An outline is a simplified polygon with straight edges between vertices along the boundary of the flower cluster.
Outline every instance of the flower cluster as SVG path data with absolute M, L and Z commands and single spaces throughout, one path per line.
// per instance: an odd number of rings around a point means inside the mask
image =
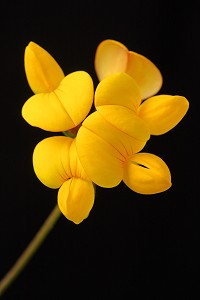
M 95 198 L 94 185 L 106 188 L 116 187 L 122 180 L 133 191 L 143 194 L 153 194 L 165 191 L 171 187 L 171 176 L 169 168 L 161 158 L 151 153 L 141 152 L 152 135 L 162 135 L 176 126 L 185 115 L 189 107 L 188 101 L 185 97 L 176 95 L 156 95 L 161 88 L 163 80 L 159 69 L 147 58 L 128 49 L 118 41 L 108 39 L 101 42 L 96 49 L 94 65 L 99 82 L 95 89 L 91 75 L 84 71 L 76 71 L 66 75 L 59 65 L 47 51 L 35 43 L 31 41 L 25 49 L 24 61 L 27 80 L 34 94 L 24 104 L 22 108 L 22 117 L 31 125 L 47 131 L 61 133 L 61 134 L 44 139 L 37 144 L 33 152 L 33 167 L 36 175 L 41 182 L 49 188 L 58 189 L 58 205 L 64 216 L 76 224 L 81 223 L 89 214 L 93 206 Z

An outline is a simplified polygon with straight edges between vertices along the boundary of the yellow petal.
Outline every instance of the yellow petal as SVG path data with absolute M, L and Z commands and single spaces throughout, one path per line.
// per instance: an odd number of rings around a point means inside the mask
M 142 99 L 145 99 L 156 94 L 160 89 L 162 85 L 163 81 L 162 76 L 159 70 L 155 65 L 155 64 L 145 57 L 144 56 L 132 51 L 129 51 L 123 44 L 119 42 L 114 40 L 108 39 L 101 42 L 97 48 L 95 56 L 95 68 L 97 76 L 100 82 L 102 80 L 107 76 L 119 72 L 124 72 L 128 74 L 135 79 L 141 91 L 141 95 Z
M 58 64 L 52 56 L 44 49 L 35 43 L 31 41 L 25 49 L 24 60 L 25 70 L 28 82 L 30 87 L 35 94 L 53 91 L 56 87 L 57 88 L 61 81 L 64 77 L 64 73 Z
M 100 106 L 102 112 L 105 107 L 105 111 L 104 113 L 108 120 L 106 119 L 97 111 L 87 117 L 80 128 L 76 137 L 76 143 L 78 155 L 85 171 L 91 180 L 96 184 L 103 187 L 113 187 L 119 184 L 122 179 L 123 173 L 123 163 L 127 158 L 129 156 L 141 150 L 144 146 L 149 136 L 147 127 L 137 115 L 135 115 L 136 120 L 134 120 L 134 113 L 126 108 L 118 106 L 111 106 L 107 105 L 105 106 Z M 128 128 L 132 126 L 134 127 L 132 129 Z
M 137 84 L 134 79 L 125 73 L 117 73 L 112 75 L 111 75 L 102 80 L 98 85 L 95 92 L 95 98 L 94 102 L 96 107 L 97 108 L 102 105 L 109 105 L 111 104 L 116 105 L 120 105 L 128 108 L 132 110 L 136 111 L 141 102 L 141 96 L 139 88 Z
M 127 121 L 127 126 L 129 126 L 129 118 L 124 114 L 119 115 L 115 118 L 112 116 L 108 122 L 97 110 L 85 120 L 83 124 L 84 127 L 91 131 L 99 137 L 109 144 L 118 151 L 117 157 L 122 161 L 126 160 L 127 157 L 141 150 L 145 146 L 147 139 L 143 138 L 144 134 L 136 133 L 137 129 L 140 130 L 139 126 L 137 126 L 137 121 L 132 122 L 133 117 L 130 122 L 134 129 L 130 130 L 125 128 L 125 122 L 119 122 L 123 120 Z M 111 112 L 114 116 L 114 112 L 112 109 Z M 108 106 L 105 107 L 108 109 Z M 141 137 L 142 134 L 142 139 Z
M 171 187 L 171 175 L 168 167 L 162 159 L 155 155 L 148 153 L 138 153 L 129 158 L 125 164 L 124 169 L 124 175 L 123 180 L 126 185 L 131 189 L 136 192 L 142 194 L 153 194 L 163 192 Z
M 92 182 L 78 178 L 73 177 L 65 182 L 61 187 L 59 190 L 58 195 L 58 205 L 61 211 L 67 219 L 68 219 L 77 224 L 81 223 L 85 218 L 87 218 L 93 206 L 95 197 L 94 188 Z
M 103 117 L 106 121 L 113 125 L 115 128 L 129 136 L 132 137 L 138 141 L 142 141 L 146 143 L 146 141 L 150 138 L 150 134 L 149 129 L 145 121 L 144 121 L 135 113 L 129 109 L 125 107 L 116 105 L 106 105 L 102 106 L 98 106 L 97 110 Z M 120 133 L 115 133 L 115 138 L 120 135 L 118 134 Z M 142 149 L 135 151 L 137 152 L 141 150 Z
M 127 64 L 126 73 L 133 77 L 137 83 L 140 89 L 142 99 L 145 99 L 156 94 L 160 89 L 162 85 L 163 81 L 162 76 L 159 70 L 150 60 L 143 56 L 134 52 L 130 51 L 129 52 L 128 62 Z
M 107 76 L 114 73 L 121 72 L 125 72 L 128 59 L 128 49 L 122 44 L 116 41 L 108 39 L 109 40 L 105 40 L 99 44 L 96 50 L 94 65 L 95 63 L 95 68 L 99 81 L 103 79 Z
M 55 91 L 55 93 L 59 100 L 61 104 L 72 120 L 75 125 L 74 127 L 80 124 L 85 118 L 88 114 L 90 110 L 93 103 L 94 89 L 93 83 L 92 79 L 88 73 L 84 71 L 76 71 L 66 76 L 63 80 L 59 86 Z
M 166 133 L 177 125 L 185 115 L 189 107 L 189 102 L 185 97 L 179 96 L 163 95 L 160 95 L 149 98 L 142 103 L 138 109 L 138 115 L 146 122 L 150 129 L 150 133 L 153 135 L 160 135 Z
M 91 180 L 96 184 L 102 187 L 110 188 L 116 186 L 121 182 L 123 175 L 123 164 L 124 158 L 110 143 L 106 141 L 100 136 L 91 130 L 83 126 L 81 126 L 76 137 L 76 142 L 77 152 L 81 163 L 85 171 Z M 113 132 L 107 130 L 108 135 L 112 136 Z M 86 118 L 86 120 L 89 118 L 93 118 L 93 114 Z M 95 119 L 90 122 L 95 124 Z
M 55 93 L 51 92 L 52 93 L 44 93 L 35 95 L 29 98 L 24 104 L 22 108 L 22 116 L 29 125 L 36 127 L 38 127 L 44 130 L 54 132 L 64 131 L 75 127 L 74 123 L 70 117 L 64 109 Z
M 77 151 L 76 145 L 75 142 L 75 138 L 74 138 L 72 143 L 71 144 L 69 154 L 70 164 L 70 168 L 72 176 L 73 177 L 81 178 L 86 180 L 90 180 L 89 178 L 85 172 L 81 163 L 78 156 Z
M 35 95 L 29 98 L 25 103 L 22 108 L 22 116 L 30 125 L 41 128 L 41 129 L 54 132 L 65 131 L 75 127 L 81 123 L 90 111 L 92 105 L 93 97 L 93 83 L 91 78 L 89 74 L 83 71 L 78 71 L 70 74 L 65 77 L 62 81 L 59 86 L 54 92 L 48 93 L 43 93 Z
M 51 188 L 58 188 L 71 176 L 71 172 L 69 162 L 69 152 L 70 146 L 73 140 L 73 139 L 67 137 L 61 136 L 56 136 L 54 137 L 50 137 L 43 140 L 37 144 L 34 150 L 33 155 L 33 165 L 35 173 L 39 180 L 45 185 Z

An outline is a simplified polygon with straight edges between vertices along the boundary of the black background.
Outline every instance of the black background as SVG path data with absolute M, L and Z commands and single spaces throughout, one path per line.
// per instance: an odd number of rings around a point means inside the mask
M 199 200 L 199 153 L 197 144 L 199 137 L 199 52 L 198 45 L 200 24 L 198 18 L 198 10 L 191 1 L 184 5 L 182 2 L 154 1 L 138 1 L 101 2 L 51 1 L 47 2 L 19 1 L 1 2 L 0 34 L 1 43 L 0 47 L 1 61 L 0 65 L 1 149 L 0 246 L 0 277 L 5 274 L 35 234 L 56 203 L 57 190 L 52 190 L 42 185 L 33 173 L 32 164 L 32 152 L 36 144 L 42 139 L 53 134 L 31 127 L 21 118 L 21 109 L 24 103 L 32 94 L 25 77 L 23 61 L 24 50 L 29 41 L 34 41 L 47 50 L 58 62 L 66 74 L 78 70 L 84 70 L 90 73 L 96 86 L 97 80 L 93 64 L 96 47 L 103 40 L 109 38 L 117 40 L 125 44 L 129 49 L 144 55 L 154 62 L 161 71 L 164 81 L 160 93 L 185 96 L 190 101 L 190 108 L 183 120 L 171 131 L 159 137 L 152 137 L 144 150 L 153 153 L 164 159 L 171 171 L 173 184 L 169 191 L 156 195 L 146 196 L 134 193 L 123 184 L 113 189 L 97 188 L 95 204 L 88 218 L 77 226 L 62 216 L 54 228 L 25 269 L 3 296 L 4 300 L 43 299 L 89 299 L 93 300 L 116 299 L 198 299 L 200 295 L 199 290 L 199 221 L 200 217 Z

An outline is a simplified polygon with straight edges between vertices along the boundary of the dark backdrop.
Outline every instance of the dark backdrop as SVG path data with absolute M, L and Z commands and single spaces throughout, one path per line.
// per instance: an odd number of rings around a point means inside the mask
M 78 70 L 84 70 L 90 73 L 96 83 L 93 61 L 96 48 L 101 41 L 108 38 L 115 39 L 125 44 L 129 49 L 144 55 L 153 61 L 159 68 L 163 75 L 164 82 L 160 93 L 183 95 L 190 101 L 190 108 L 183 120 L 171 131 L 161 137 L 151 138 L 145 150 L 163 158 L 171 170 L 173 187 L 165 193 L 149 196 L 145 196 L 134 193 L 122 184 L 113 189 L 105 189 L 97 188 L 95 204 L 88 218 L 77 226 L 62 216 L 39 250 L 18 278 L 4 295 L 3 299 L 16 300 L 31 299 L 89 299 L 93 300 L 116 299 L 173 299 L 197 299 L 199 295 L 199 251 L 198 247 L 199 237 L 199 157 L 197 145 L 199 137 L 199 52 L 198 47 L 199 29 L 198 11 L 191 0 L 188 4 L 165 1 L 144 1 L 90 2 L 66 1 L 61 2 L 1 1 L 0 35 L 1 41 L 0 87 L 1 91 L 1 156 L 0 239 L 0 276 L 4 275 L 37 231 L 56 203 L 57 191 L 49 189 L 42 185 L 32 172 L 32 151 L 38 142 L 51 134 L 30 126 L 21 118 L 21 109 L 24 103 L 32 94 L 25 77 L 23 62 L 24 50 L 29 41 L 34 41 L 47 50 L 59 63 L 66 74 Z M 194 291 L 198 293 L 195 297 L 191 296 Z

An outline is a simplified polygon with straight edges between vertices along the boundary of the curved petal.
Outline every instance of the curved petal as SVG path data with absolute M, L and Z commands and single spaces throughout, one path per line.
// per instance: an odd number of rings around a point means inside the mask
M 55 93 L 64 109 L 68 114 L 73 121 L 75 125 L 74 127 L 80 124 L 85 118 L 88 114 L 93 104 L 94 88 L 92 79 L 88 73 L 84 71 L 76 71 L 66 76 L 62 81 L 59 86 L 55 91 Z
M 106 77 L 107 76 L 114 73 L 121 72 L 125 72 L 128 59 L 128 49 L 122 44 L 121 43 L 114 40 L 106 39 L 108 40 L 105 40 L 99 44 L 96 50 L 94 63 L 97 76 L 99 80 L 100 81 Z
M 94 202 L 95 195 L 93 183 L 79 178 L 75 178 L 73 177 L 65 182 L 61 187 L 58 192 L 58 205 L 61 211 L 66 218 L 77 224 L 81 223 L 85 218 L 87 218 L 93 206 Z
M 90 111 L 92 105 L 93 97 L 93 83 L 91 78 L 89 74 L 83 71 L 79 71 L 71 73 L 64 78 L 59 86 L 54 92 L 48 93 L 43 93 L 35 95 L 29 98 L 25 103 L 22 108 L 22 116 L 30 125 L 41 128 L 41 129 L 54 132 L 65 131 L 75 127 L 81 123 Z
M 35 43 L 31 41 L 25 49 L 24 60 L 25 71 L 29 85 L 32 90 L 35 94 L 53 91 L 56 87 L 57 88 L 61 81 L 64 77 L 64 73 L 58 64 L 50 54 L 44 49 Z
M 37 144 L 34 150 L 33 155 L 33 167 L 36 175 L 41 182 L 45 185 L 50 188 L 59 188 L 68 178 L 72 176 L 69 163 L 69 150 L 73 139 L 67 137 L 61 136 L 56 136 L 54 137 L 50 137 L 43 140 Z
M 126 185 L 131 189 L 136 192 L 142 194 L 152 194 L 159 193 L 165 191 L 171 187 L 171 175 L 168 167 L 162 159 L 155 155 L 148 153 L 138 153 L 129 158 L 126 163 L 124 169 L 124 175 L 123 180 Z
M 127 134 L 127 130 L 121 126 L 125 124 L 120 124 L 116 123 L 112 123 L 108 121 L 97 111 L 91 115 L 84 121 L 83 126 L 95 134 L 117 150 L 118 154 L 116 157 L 122 161 L 126 161 L 127 157 L 139 151 L 145 146 L 147 139 L 142 139 L 140 135 L 138 134 L 134 134 L 134 130 L 131 133 L 133 134 Z M 137 126 L 134 126 L 135 131 L 137 130 Z M 111 117 L 111 121 L 117 121 L 113 119 Z M 134 122 L 130 122 L 131 124 L 135 125 Z M 139 140 L 135 137 L 140 137 Z M 127 126 L 129 126 L 128 123 L 127 121 Z
M 96 51 L 94 65 L 95 63 L 95 68 L 99 81 L 103 80 L 106 76 L 120 72 L 124 72 L 128 74 L 135 79 L 138 85 L 141 90 L 141 95 L 142 99 L 145 99 L 156 94 L 160 89 L 162 85 L 163 81 L 162 76 L 159 70 L 155 65 L 155 64 L 145 57 L 144 56 L 132 51 L 130 51 L 121 43 L 115 40 L 107 39 L 100 43 Z
M 118 116 L 118 110 L 115 111 L 116 105 L 113 110 L 111 106 L 101 106 L 101 109 L 106 108 L 105 116 L 108 117 L 107 111 L 110 107 L 110 118 L 106 119 L 97 111 L 87 117 L 80 128 L 76 137 L 76 143 L 78 155 L 85 171 L 91 180 L 96 184 L 103 187 L 112 187 L 117 185 L 121 182 L 123 174 L 123 164 L 127 157 L 141 150 L 144 146 L 149 136 L 142 132 L 142 130 L 147 131 L 145 127 L 141 130 L 139 125 L 143 124 L 140 119 L 136 115 L 136 120 L 134 121 L 134 116 L 132 112 L 126 108 L 120 107 Z M 128 128 L 130 125 L 134 126 L 132 130 Z M 137 133 L 140 129 L 142 133 Z M 127 116 L 130 112 L 131 117 Z M 123 115 L 123 109 L 125 110 Z
M 126 73 L 133 77 L 137 83 L 140 89 L 142 99 L 145 99 L 156 94 L 160 89 L 162 85 L 163 81 L 162 76 L 159 70 L 150 60 L 143 56 L 132 51 L 129 51 L 128 61 L 126 71 Z
M 83 126 L 81 126 L 76 137 L 76 144 L 78 156 L 83 167 L 85 171 L 91 180 L 96 184 L 102 187 L 110 188 L 116 186 L 121 182 L 123 175 L 123 164 L 124 158 L 112 145 L 90 129 Z M 112 136 L 113 132 L 108 130 L 107 131 L 108 135 Z M 95 119 L 90 122 L 95 124 Z M 86 120 L 92 116 L 93 117 L 92 113 Z
M 159 135 L 163 134 L 167 132 L 173 128 L 179 123 L 186 113 L 189 107 L 189 102 L 185 97 L 179 96 L 163 95 L 160 95 L 149 98 L 142 103 L 138 109 L 138 115 L 146 122 L 150 129 L 150 133 L 153 135 Z
M 139 88 L 135 80 L 131 77 L 125 73 L 118 73 L 111 75 L 102 80 L 98 85 L 95 92 L 95 97 L 94 101 L 96 108 L 97 108 L 102 105 L 120 105 L 128 108 L 134 111 L 136 111 L 141 102 L 141 96 Z
M 73 177 L 81 178 L 86 180 L 90 180 L 89 178 L 85 172 L 81 163 L 78 156 L 77 151 L 76 145 L 75 142 L 75 138 L 74 138 L 72 143 L 71 144 L 69 154 L 70 164 L 70 168 L 72 176 Z
M 145 121 L 144 121 L 135 113 L 129 109 L 128 108 L 116 105 L 106 105 L 102 106 L 98 106 L 97 111 L 102 115 L 105 120 L 111 124 L 121 132 L 123 132 L 129 136 L 139 141 L 142 141 L 146 143 L 146 141 L 150 138 L 150 134 L 148 126 Z M 118 135 L 119 137 L 119 132 Z
M 44 93 L 35 95 L 29 98 L 24 104 L 22 108 L 22 116 L 29 125 L 40 128 L 47 131 L 56 132 L 64 131 L 75 127 L 74 123 L 70 117 L 64 109 L 55 93 L 51 92 L 52 93 Z

